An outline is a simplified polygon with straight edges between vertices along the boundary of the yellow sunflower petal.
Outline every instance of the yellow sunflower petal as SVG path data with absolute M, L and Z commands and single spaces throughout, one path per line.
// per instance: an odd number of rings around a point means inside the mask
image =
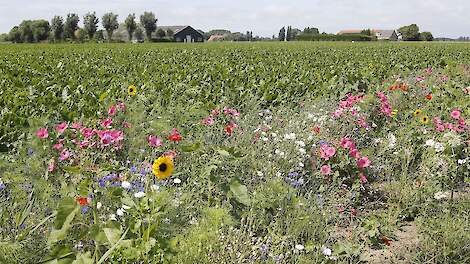
M 160 180 L 164 180 L 168 178 L 172 175 L 174 168 L 174 164 L 172 158 L 167 156 L 162 156 L 155 160 L 152 167 L 153 174 Z

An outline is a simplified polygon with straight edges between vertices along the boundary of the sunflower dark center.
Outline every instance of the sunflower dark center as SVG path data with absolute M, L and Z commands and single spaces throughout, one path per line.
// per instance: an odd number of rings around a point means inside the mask
M 165 172 L 167 169 L 168 168 L 167 164 L 164 163 L 159 165 L 159 169 L 161 172 Z
M 132 88 L 131 87 L 130 92 L 133 92 L 135 90 Z

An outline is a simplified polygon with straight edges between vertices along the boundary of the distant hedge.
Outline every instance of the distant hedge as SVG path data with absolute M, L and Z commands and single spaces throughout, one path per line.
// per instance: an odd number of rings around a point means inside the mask
M 344 34 L 340 35 L 330 34 L 299 34 L 296 39 L 300 41 L 372 41 L 373 39 L 371 36 L 359 34 Z

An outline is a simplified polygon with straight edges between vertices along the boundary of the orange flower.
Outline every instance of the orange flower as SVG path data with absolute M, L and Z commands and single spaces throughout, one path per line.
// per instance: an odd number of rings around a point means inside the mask
M 85 206 L 88 205 L 88 198 L 84 197 L 77 197 L 76 199 L 77 203 L 81 206 Z
M 431 93 L 429 94 L 425 97 L 425 98 L 430 101 L 431 101 L 433 97 L 432 93 Z

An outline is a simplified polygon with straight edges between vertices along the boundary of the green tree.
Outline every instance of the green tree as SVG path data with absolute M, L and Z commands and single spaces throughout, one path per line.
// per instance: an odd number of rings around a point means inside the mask
M 80 28 L 75 31 L 75 38 L 79 43 L 84 42 L 85 39 L 87 35 L 88 34 L 86 30 L 82 28 Z
M 141 27 L 137 27 L 134 33 L 134 35 L 137 41 L 138 40 L 140 42 L 144 40 L 144 33 Z
M 64 29 L 64 25 L 63 18 L 59 16 L 54 16 L 54 17 L 51 21 L 51 27 L 53 35 L 55 41 L 60 41 L 63 37 Z
M 308 34 L 319 35 L 320 33 L 319 34 L 319 29 L 314 27 L 310 28 L 311 27 L 308 27 L 304 29 L 303 34 Z
M 126 31 L 127 29 L 129 41 L 132 41 L 133 36 L 135 29 L 136 31 L 137 25 L 137 24 L 135 20 L 135 14 L 129 14 L 125 21 Z
M 411 25 L 402 27 L 398 30 L 402 36 L 403 40 L 406 41 L 419 41 L 420 39 L 419 27 L 415 24 L 411 24 Z
M 173 30 L 169 29 L 168 29 L 166 33 L 167 36 L 171 38 L 175 37 L 174 36 L 174 34 Z
M 166 36 L 166 32 L 162 29 L 158 29 L 156 35 L 157 33 L 157 37 L 161 39 L 162 39 Z
M 280 30 L 278 37 L 279 42 L 280 41 L 284 41 L 286 37 L 286 32 L 285 27 L 282 27 Z
M 104 40 L 104 32 L 103 30 L 99 30 L 95 33 L 95 37 L 96 41 L 100 42 Z
M 19 26 L 19 31 L 21 35 L 21 38 L 22 42 L 32 43 L 34 41 L 33 28 L 33 22 L 30 20 L 24 20 Z
M 50 25 L 48 21 L 44 20 L 36 20 L 32 22 L 32 30 L 34 41 L 37 42 L 43 41 L 48 39 L 49 38 L 50 30 Z
M 422 32 L 421 34 L 420 32 L 420 37 L 422 41 L 433 41 L 434 39 L 434 38 L 431 32 Z
M 98 27 L 99 20 L 97 17 L 95 12 L 91 13 L 87 13 L 84 17 L 84 29 L 90 40 L 93 39 Z
M 107 33 L 108 41 L 111 42 L 113 33 L 119 26 L 119 24 L 117 20 L 118 15 L 114 14 L 111 12 L 103 15 L 102 20 L 102 24 L 105 29 Z
M 75 32 L 78 28 L 78 24 L 80 20 L 78 15 L 73 13 L 69 13 L 65 21 L 64 30 L 66 37 L 66 38 L 70 38 L 75 39 Z
M 288 26 L 286 36 L 286 41 L 290 41 L 292 38 L 292 30 L 291 26 Z
M 18 26 L 14 26 L 10 31 L 8 35 L 8 40 L 13 42 L 16 43 L 21 43 L 23 42 L 20 30 Z
M 145 30 L 147 40 L 151 40 L 151 35 L 156 29 L 156 24 L 158 20 L 156 18 L 153 12 L 144 12 L 144 14 L 140 16 L 140 21 Z
M 371 29 L 365 29 L 361 31 L 361 34 L 364 35 L 368 36 L 372 36 L 372 32 Z

